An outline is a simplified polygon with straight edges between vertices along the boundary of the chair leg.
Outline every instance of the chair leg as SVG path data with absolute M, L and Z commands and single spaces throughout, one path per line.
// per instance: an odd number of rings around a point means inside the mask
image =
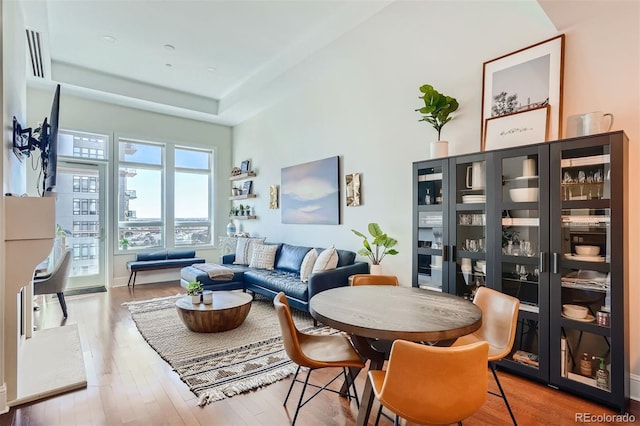
M 293 388 L 294 383 L 296 382 L 297 376 L 301 368 L 299 365 L 294 376 L 291 381 L 291 384 L 285 399 L 283 405 L 284 406 L 286 406 L 286 404 Z
M 356 405 L 359 410 L 360 405 L 354 378 L 351 374 L 350 369 L 343 367 L 343 372 L 345 379 L 347 394 L 347 398 L 351 399 L 350 390 L 351 388 L 353 391 L 353 395 L 356 402 Z
M 131 281 L 134 274 L 134 271 L 132 271 L 131 270 L 130 275 L 128 282 L 128 288 L 131 284 Z
M 309 369 L 305 379 L 303 387 L 300 396 L 296 409 L 293 420 L 291 425 L 294 426 L 297 418 L 298 413 L 302 405 L 302 403 L 304 395 L 309 379 L 312 370 L 310 369 Z
M 67 318 L 67 308 L 66 303 L 63 292 L 58 292 L 57 295 L 59 301 L 61 306 L 64 318 Z
M 494 363 L 489 363 L 492 372 L 495 380 L 498 386 L 501 396 L 504 401 L 514 425 L 515 426 L 517 426 L 517 423 L 513 413 L 506 396 L 501 385 L 497 375 Z
M 379 422 L 380 418 L 382 414 L 383 406 L 384 405 L 380 404 L 379 407 L 377 415 L 376 414 L 375 426 L 377 426 Z

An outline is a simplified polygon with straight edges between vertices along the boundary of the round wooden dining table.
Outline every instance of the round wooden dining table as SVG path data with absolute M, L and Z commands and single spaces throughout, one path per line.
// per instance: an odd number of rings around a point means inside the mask
M 448 294 L 412 287 L 372 285 L 366 286 L 340 287 L 324 291 L 313 296 L 308 309 L 313 317 L 324 324 L 349 334 L 354 345 L 361 355 L 370 360 L 369 369 L 374 370 L 382 369 L 385 359 L 385 351 L 377 349 L 376 340 L 391 341 L 399 339 L 448 346 L 458 337 L 471 333 L 480 328 L 482 320 L 482 312 L 475 304 L 463 298 Z M 366 379 L 356 425 L 363 425 L 367 423 L 374 397 L 370 381 Z

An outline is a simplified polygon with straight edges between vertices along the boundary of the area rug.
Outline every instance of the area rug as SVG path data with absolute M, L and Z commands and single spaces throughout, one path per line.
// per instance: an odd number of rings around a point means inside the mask
M 164 360 L 168 362 L 181 379 L 199 399 L 200 406 L 267 385 L 285 378 L 294 373 L 297 367 L 287 356 L 282 344 L 278 322 L 271 300 L 257 295 L 252 304 L 249 315 L 242 325 L 236 329 L 220 333 L 197 333 L 189 331 L 180 320 L 175 307 L 176 300 L 184 295 L 177 295 L 172 297 L 125 303 L 141 334 L 149 344 Z M 337 332 L 327 327 L 313 327 L 313 319 L 306 313 L 291 309 L 297 328 L 308 333 L 327 334 Z

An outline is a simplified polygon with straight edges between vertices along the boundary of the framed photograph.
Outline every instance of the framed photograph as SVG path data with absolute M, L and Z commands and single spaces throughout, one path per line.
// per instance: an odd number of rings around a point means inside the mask
M 484 150 L 490 150 L 525 145 L 535 143 L 544 142 L 548 140 L 548 119 L 550 108 L 547 104 L 546 106 L 521 111 L 510 114 L 493 117 L 485 120 L 485 132 L 484 137 L 485 145 Z
M 242 195 L 246 195 L 251 194 L 252 185 L 252 181 L 250 180 L 243 182 L 242 191 Z
M 547 141 L 561 138 L 563 68 L 564 34 L 555 37 L 483 63 L 483 82 L 481 120 L 482 150 L 487 149 L 485 138 L 487 132 L 485 128 L 490 119 L 497 117 L 548 106 L 548 124 Z
M 250 170 L 250 160 L 246 160 L 241 162 L 241 169 L 240 173 L 243 174 L 245 174 L 249 172 Z
M 281 187 L 280 195 L 282 224 L 318 224 L 339 225 L 340 215 L 339 157 L 335 156 L 325 159 L 283 168 L 281 172 Z

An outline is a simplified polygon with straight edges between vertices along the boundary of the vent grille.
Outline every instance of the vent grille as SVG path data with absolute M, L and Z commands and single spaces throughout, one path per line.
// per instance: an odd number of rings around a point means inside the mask
M 33 74 L 35 77 L 44 78 L 43 62 L 42 58 L 41 43 L 40 33 L 32 30 L 27 29 L 26 34 Z

